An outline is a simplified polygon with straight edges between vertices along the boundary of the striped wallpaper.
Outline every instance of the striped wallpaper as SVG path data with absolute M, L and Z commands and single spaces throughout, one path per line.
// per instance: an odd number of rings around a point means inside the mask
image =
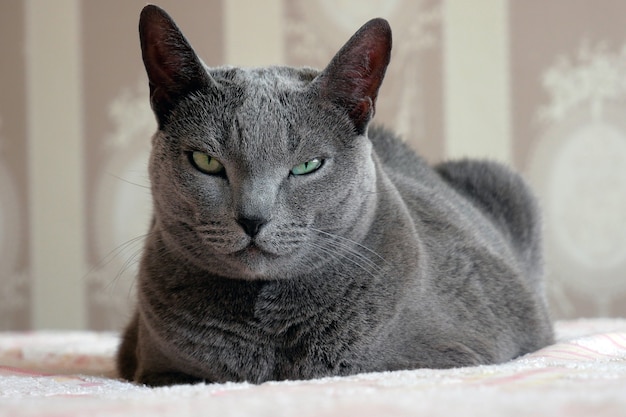
M 479 0 L 470 2 L 449 0 L 164 0 L 156 2 L 172 15 L 207 65 L 260 65 L 283 64 L 322 67 L 361 24 L 375 15 L 388 18 L 394 31 L 394 52 L 379 101 L 376 120 L 392 127 L 431 161 L 465 156 L 493 158 L 510 164 L 525 174 L 540 197 L 546 220 L 545 242 L 550 295 L 555 317 L 626 316 L 626 82 L 626 23 L 626 3 L 620 0 Z M 137 259 L 150 215 L 150 198 L 146 176 L 146 160 L 155 123 L 148 104 L 147 89 L 137 38 L 137 19 L 145 0 L 90 1 L 86 0 L 3 0 L 0 4 L 0 314 L 0 329 L 119 329 L 130 313 Z

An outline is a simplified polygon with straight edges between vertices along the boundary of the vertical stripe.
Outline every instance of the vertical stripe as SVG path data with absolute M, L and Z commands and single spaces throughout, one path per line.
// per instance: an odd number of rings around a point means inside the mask
M 72 329 L 83 329 L 86 323 L 84 278 L 85 272 L 84 246 L 83 171 L 82 115 L 81 96 L 80 21 L 79 0 L 61 0 L 49 1 L 27 0 L 26 6 L 27 72 L 29 183 L 31 242 L 30 250 L 32 273 L 33 328 Z
M 223 2 L 224 11 L 225 53 L 225 64 L 239 66 L 254 66 L 279 65 L 284 63 L 283 1 L 279 0 L 266 0 L 262 1 L 250 0 L 227 0 Z
M 510 102 L 509 33 L 508 0 L 487 0 L 467 1 L 445 0 L 444 5 L 445 120 L 446 126 L 446 157 L 487 157 L 506 162 L 511 162 L 512 144 Z

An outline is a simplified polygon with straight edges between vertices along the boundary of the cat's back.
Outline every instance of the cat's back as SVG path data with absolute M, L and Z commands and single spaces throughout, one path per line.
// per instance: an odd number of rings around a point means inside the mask
M 431 318 L 438 322 L 449 322 L 463 324 L 454 331 L 470 340 L 472 331 L 487 337 L 508 337 L 516 341 L 510 345 L 521 350 L 508 352 L 513 356 L 541 347 L 552 340 L 542 280 L 542 265 L 540 232 L 541 222 L 534 197 L 522 177 L 503 165 L 495 162 L 476 160 L 450 161 L 431 166 L 394 135 L 384 129 L 372 128 L 369 135 L 382 173 L 392 185 L 394 192 L 385 191 L 380 193 L 385 205 L 404 208 L 411 215 L 413 231 L 400 230 L 395 233 L 405 239 L 415 239 L 420 245 L 422 265 L 427 265 L 419 285 L 428 289 L 428 308 Z M 481 319 L 468 318 L 468 302 Z M 392 224 L 396 209 L 385 209 L 390 212 L 386 224 Z
M 523 264 L 539 269 L 541 264 L 540 237 L 541 220 L 534 196 L 522 177 L 501 163 L 485 160 L 464 159 L 444 162 L 432 166 L 389 130 L 379 127 L 372 127 L 369 134 L 374 150 L 383 170 L 392 181 L 417 221 L 427 218 L 433 221 L 437 219 L 461 229 L 479 229 L 479 235 L 487 235 L 487 241 L 497 241 L 498 245 L 507 244 L 520 256 Z M 534 270 L 533 276 L 540 273 Z

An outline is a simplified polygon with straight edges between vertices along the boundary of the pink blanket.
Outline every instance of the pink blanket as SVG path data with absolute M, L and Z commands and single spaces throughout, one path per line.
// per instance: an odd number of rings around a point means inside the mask
M 116 333 L 72 332 L 0 333 L 0 416 L 59 416 L 154 416 L 299 416 L 448 416 L 458 415 L 503 416 L 626 416 L 626 319 L 621 319 L 560 321 L 556 325 L 558 341 L 545 349 L 504 364 L 447 370 L 420 370 L 364 374 L 348 377 L 301 381 L 272 382 L 258 385 L 244 383 L 206 384 L 151 389 L 115 379 L 113 356 L 119 339 Z

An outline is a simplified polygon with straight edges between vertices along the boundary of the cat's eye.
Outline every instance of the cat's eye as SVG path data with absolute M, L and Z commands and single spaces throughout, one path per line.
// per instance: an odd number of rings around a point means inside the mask
M 315 158 L 306 162 L 299 164 L 295 166 L 291 169 L 291 174 L 296 175 L 304 175 L 309 174 L 319 169 L 323 165 L 323 160 L 319 158 Z
M 220 174 L 224 172 L 224 166 L 215 158 L 203 152 L 196 151 L 191 153 L 190 159 L 194 167 L 203 173 L 211 175 L 216 175 Z

